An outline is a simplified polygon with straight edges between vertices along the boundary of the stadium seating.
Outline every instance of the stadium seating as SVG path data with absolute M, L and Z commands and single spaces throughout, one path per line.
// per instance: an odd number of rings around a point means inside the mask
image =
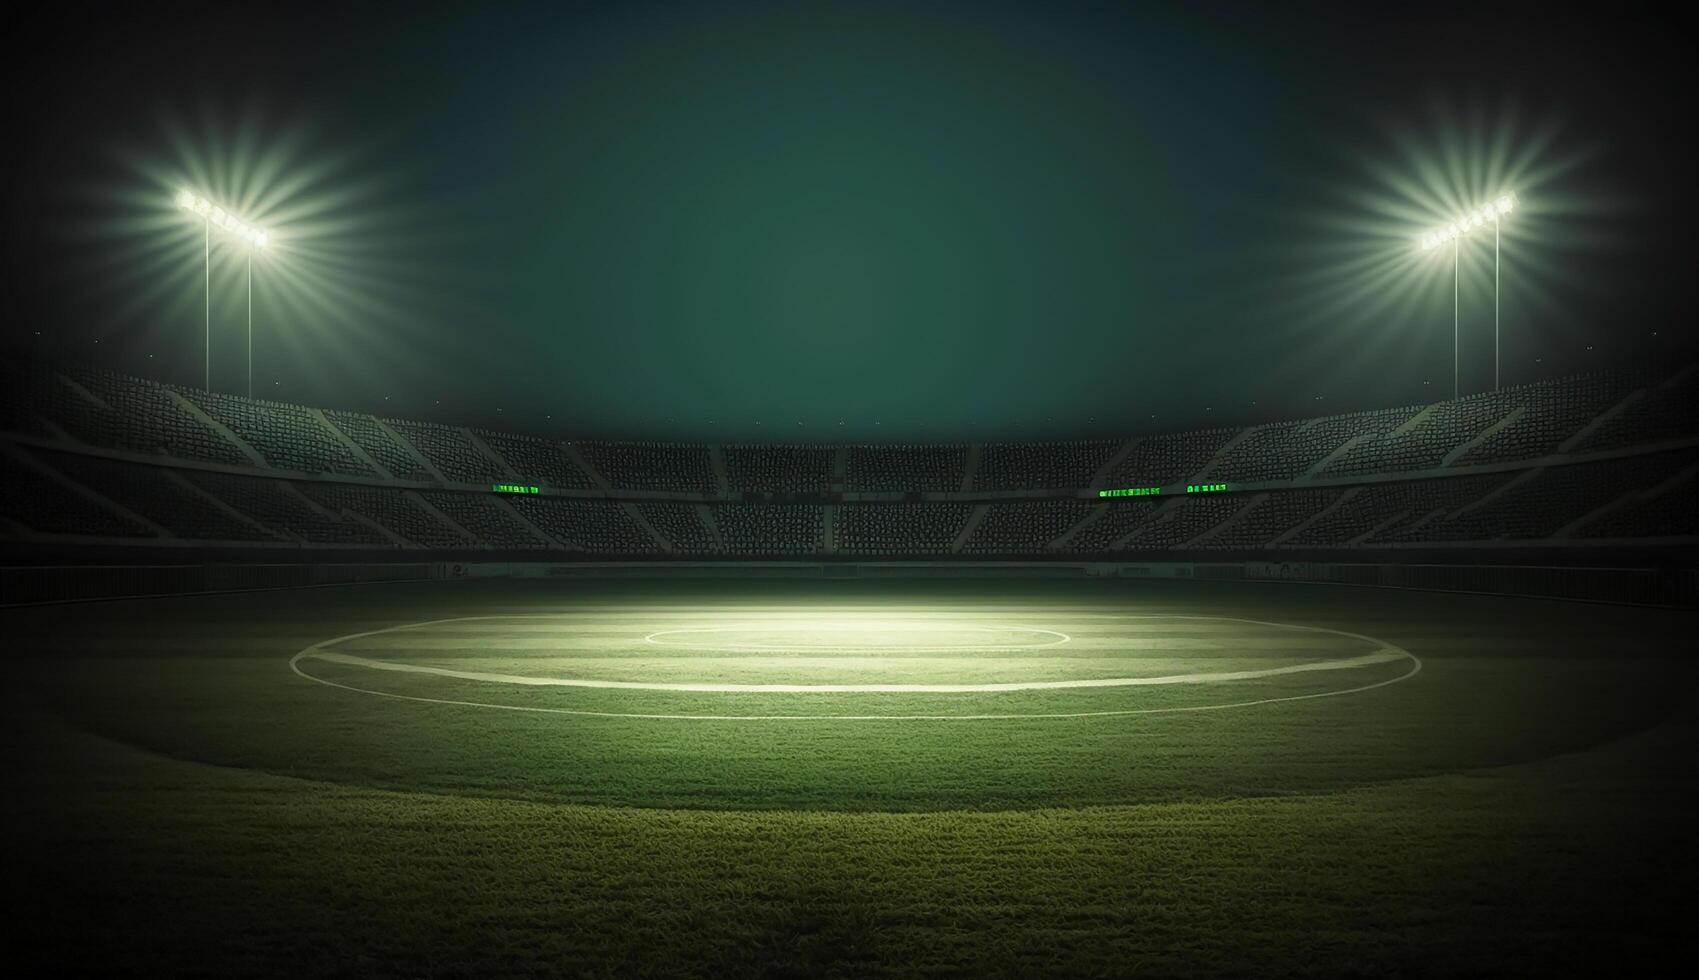
M 1340 548 L 1358 546 L 1366 542 L 1383 543 L 1399 540 L 1401 529 L 1413 528 L 1436 516 L 1455 511 L 1485 496 L 1510 481 L 1512 474 L 1488 474 L 1451 478 L 1377 483 L 1355 488 L 1332 510 L 1318 516 L 1280 545 L 1289 548 Z
M 1354 437 L 1360 441 L 1384 435 L 1413 416 L 1418 409 L 1408 408 L 1319 418 L 1305 422 L 1281 423 L 1258 427 L 1236 442 L 1195 478 L 1201 482 L 1256 482 L 1286 480 L 1302 476 Z
M 1341 457 L 1324 467 L 1323 475 L 1334 476 L 1397 472 L 1413 472 L 1438 468 L 1452 451 L 1468 443 L 1511 414 L 1515 406 L 1500 398 L 1485 395 L 1434 404 L 1413 417 L 1408 423 L 1392 430 L 1367 435 L 1355 442 Z
M 629 490 L 646 490 L 712 494 L 719 489 L 707 447 L 702 446 L 650 443 L 620 443 L 586 442 L 576 444 L 577 451 L 612 487 Z
M 1136 530 L 1123 544 L 1123 550 L 1148 551 L 1180 548 L 1201 537 L 1252 504 L 1252 498 L 1231 494 L 1209 494 L 1179 499 Z
M 1247 550 L 1266 547 L 1277 537 L 1322 513 L 1343 494 L 1344 490 L 1329 488 L 1308 488 L 1266 494 L 1239 514 L 1232 522 L 1213 531 L 1198 542 L 1201 548 Z
M 106 407 L 78 413 L 63 420 L 78 428 L 70 434 L 91 445 L 161 455 L 179 459 L 241 464 L 251 463 L 238 447 L 183 409 L 165 386 L 97 369 L 85 368 L 68 370 L 65 375 L 102 401 Z
M 87 497 L 51 476 L 7 453 L 0 452 L 0 511 L 13 525 L 30 532 L 76 537 L 119 538 L 156 538 L 155 532 L 123 516 L 113 509 Z
M 1111 440 L 1044 443 L 995 443 L 982 446 L 972 488 L 979 490 L 1048 490 L 1086 487 L 1100 468 L 1112 457 L 1122 443 Z
M 565 551 L 596 557 L 1111 557 L 1180 551 L 1233 553 L 1688 539 L 1699 536 L 1699 370 L 1599 372 L 1418 406 L 1228 428 L 1073 442 L 855 446 L 705 445 L 593 441 L 570 444 L 529 435 L 304 407 L 160 384 L 101 369 L 9 361 L 0 366 L 0 469 L 7 479 L 0 535 L 114 543 L 178 540 L 269 547 L 511 553 Z M 540 492 L 493 495 L 490 485 L 518 480 Z M 1149 495 L 1097 497 L 1099 489 L 1156 488 Z
M 484 443 L 500 455 L 521 482 L 559 489 L 591 489 L 595 485 L 592 479 L 567 456 L 561 444 L 530 436 L 504 433 L 480 429 L 477 434 Z
M 71 453 L 46 453 L 42 456 L 52 467 L 88 489 L 165 528 L 180 538 L 207 541 L 256 541 L 277 540 L 279 536 L 220 507 L 206 495 L 198 492 L 174 469 L 139 463 L 130 463 Z
M 1699 472 L 1690 471 L 1659 492 L 1638 496 L 1586 523 L 1580 530 L 1584 537 L 1628 539 L 1667 536 L 1699 536 Z
M 549 542 L 540 538 L 490 495 L 486 495 L 426 490 L 420 493 L 421 498 L 445 516 L 470 533 L 481 546 L 503 549 L 531 549 L 549 546 Z
M 468 483 L 491 483 L 504 481 L 510 478 L 496 461 L 476 447 L 466 433 L 459 429 L 432 423 L 385 418 L 385 424 L 402 436 L 448 479 Z
M 838 508 L 835 523 L 837 551 L 849 555 L 879 557 L 939 556 L 950 553 L 954 541 L 966 525 L 974 507 L 970 503 L 884 503 L 843 505 Z
M 199 487 L 260 523 L 284 536 L 307 544 L 369 548 L 394 547 L 392 543 L 367 525 L 340 518 L 315 508 L 293 484 L 273 478 L 246 476 L 210 471 L 184 470 L 180 473 Z
M 1189 480 L 1204 470 L 1210 460 L 1238 431 L 1226 428 L 1200 431 L 1147 437 L 1137 441 L 1123 459 L 1114 466 L 1104 480 L 1104 486 L 1114 488 L 1160 486 Z
M 354 443 L 369 456 L 386 469 L 392 477 L 405 480 L 425 480 L 430 478 L 429 472 L 415 455 L 392 438 L 373 417 L 327 409 L 326 417 Z
M 639 511 L 652 528 L 672 545 L 673 551 L 680 554 L 707 555 L 717 551 L 712 534 L 701 518 L 698 505 L 666 502 L 648 502 L 637 505 Z
M 823 546 L 823 510 L 818 506 L 795 504 L 726 504 L 714 508 L 715 521 L 726 554 L 735 557 L 783 557 L 818 554 Z
M 334 512 L 345 512 L 368 520 L 410 543 L 421 547 L 451 549 L 465 547 L 470 543 L 452 528 L 408 497 L 405 491 L 387 488 L 337 484 L 303 484 L 302 490 L 319 505 Z
M 845 490 L 863 492 L 895 492 L 960 491 L 965 472 L 967 447 L 960 445 L 888 445 L 884 446 L 856 446 L 849 449 Z
M 822 447 L 733 445 L 724 447 L 729 484 L 739 490 L 761 493 L 780 492 L 817 493 L 826 491 L 831 478 L 834 450 Z
M 1499 462 L 1538 458 L 1555 452 L 1564 441 L 1578 432 L 1590 421 L 1623 400 L 1629 392 L 1647 379 L 1638 374 L 1618 373 L 1582 375 L 1560 384 L 1544 383 L 1505 389 L 1500 396 L 1523 412 L 1503 428 L 1489 435 L 1462 455 L 1457 464 Z
M 1120 499 L 1097 505 L 1096 516 L 1083 519 L 1067 541 L 1066 552 L 1088 557 L 1101 557 L 1114 550 L 1119 542 L 1147 524 L 1164 502 L 1160 498 L 1147 498 Z
M 652 536 L 633 520 L 622 504 L 612 502 L 576 500 L 541 496 L 515 496 L 510 502 L 522 516 L 551 536 L 581 551 L 615 557 L 638 557 L 661 552 L 661 547 Z
M 1621 413 L 1606 419 L 1575 448 L 1579 451 L 1610 449 L 1649 444 L 1694 435 L 1694 420 L 1699 418 L 1699 363 L 1658 384 L 1642 388 L 1643 396 L 1625 404 Z
M 1094 505 L 1082 500 L 1055 499 L 992 504 L 962 547 L 962 552 L 974 555 L 1019 557 L 1045 554 L 1049 544 L 1084 518 Z
M 377 475 L 303 408 L 291 405 L 258 401 L 179 387 L 179 392 L 261 454 L 270 465 L 279 469 L 305 473 L 328 472 L 361 476 Z
M 1666 453 L 1531 470 L 1490 501 L 1423 526 L 1421 536 L 1426 541 L 1490 541 L 1502 539 L 1532 539 L 1550 537 L 1577 520 L 1631 492 L 1656 485 L 1696 461 L 1691 451 Z

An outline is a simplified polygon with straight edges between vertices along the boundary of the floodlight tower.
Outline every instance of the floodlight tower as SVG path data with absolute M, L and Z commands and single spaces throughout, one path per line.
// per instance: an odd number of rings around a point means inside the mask
M 1506 192 L 1484 206 L 1470 211 L 1458 219 L 1438 229 L 1419 236 L 1418 241 L 1423 251 L 1429 251 L 1448 241 L 1453 244 L 1454 260 L 1454 370 L 1453 399 L 1459 396 L 1460 286 L 1460 241 L 1464 235 L 1490 221 L 1494 230 L 1494 391 L 1500 386 L 1500 221 L 1513 210 L 1517 203 L 1516 195 Z
M 253 390 L 253 254 L 255 249 L 264 249 L 271 238 L 266 229 L 244 222 L 206 199 L 182 188 L 174 198 L 178 207 L 202 217 L 204 230 L 203 243 L 205 314 L 203 363 L 205 389 L 210 390 L 210 231 L 215 225 L 227 233 L 233 241 L 245 247 L 247 302 L 248 312 L 247 321 L 247 394 L 251 398 Z

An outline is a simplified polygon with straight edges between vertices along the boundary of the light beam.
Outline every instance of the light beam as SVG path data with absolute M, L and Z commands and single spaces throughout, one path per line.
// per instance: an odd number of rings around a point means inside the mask
M 253 324 L 252 283 L 252 250 L 267 248 L 271 235 L 265 228 L 240 220 L 228 211 L 214 204 L 205 197 L 181 187 L 175 195 L 175 203 L 180 208 L 203 218 L 205 239 L 203 243 L 204 287 L 206 291 L 204 349 L 204 387 L 210 391 L 210 310 L 211 306 L 210 237 L 212 227 L 220 228 L 237 243 L 246 246 L 247 318 L 247 393 L 250 398 L 253 392 Z
M 1452 243 L 1454 254 L 1454 358 L 1453 399 L 1459 396 L 1460 356 L 1460 309 L 1458 299 L 1460 288 L 1460 240 L 1470 232 L 1490 223 L 1494 230 L 1494 389 L 1498 389 L 1501 375 L 1500 306 L 1500 233 L 1500 221 L 1516 207 L 1515 193 L 1506 192 L 1485 205 L 1470 210 L 1454 221 L 1418 237 L 1418 245 L 1425 253 L 1447 242 Z

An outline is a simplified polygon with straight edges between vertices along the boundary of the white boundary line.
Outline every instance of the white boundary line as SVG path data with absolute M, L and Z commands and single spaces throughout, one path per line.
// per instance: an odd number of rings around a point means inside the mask
M 989 632 L 1044 634 L 1055 638 L 1039 643 L 1016 645 L 955 645 L 917 646 L 904 644 L 901 649 L 906 652 L 942 652 L 1039 650 L 1052 648 L 1071 642 L 1072 637 L 1064 632 L 1040 628 L 991 624 L 963 626 L 947 622 L 902 624 L 889 622 L 876 622 L 869 624 L 852 624 L 858 627 L 899 625 L 906 629 L 962 630 L 967 629 Z M 721 626 L 659 630 L 645 636 L 643 641 L 662 648 L 692 650 L 702 652 L 754 652 L 791 650 L 795 648 L 786 645 L 733 643 L 712 645 L 662 642 L 656 638 L 681 634 L 722 633 L 743 630 L 772 630 L 782 628 L 782 624 L 764 623 L 743 623 Z M 808 646 L 808 652 L 879 652 L 890 648 L 865 645 Z M 814 628 L 840 628 L 851 624 L 835 622 L 813 623 Z
M 1186 681 L 1161 678 L 1103 679 L 1143 683 L 1208 683 L 1208 679 L 1233 680 L 1291 672 L 1295 669 L 1329 669 L 1327 665 L 1358 666 L 1407 658 L 1412 667 L 1397 677 L 1349 689 L 1209 705 L 1051 713 L 867 715 L 835 714 L 795 715 L 720 715 L 610 712 L 516 705 L 404 695 L 331 681 L 305 672 L 299 664 L 305 658 L 363 661 L 362 666 L 376 666 L 382 663 L 339 653 L 327 659 L 325 647 L 368 636 L 458 622 L 498 619 L 556 618 L 526 615 L 457 617 L 354 633 L 315 644 L 296 653 L 289 661 L 291 672 L 308 680 L 334 688 L 397 700 L 534 713 L 625 719 L 746 722 L 759 721 L 953 721 L 1069 719 L 1205 711 L 1316 699 L 1364 692 L 1407 680 L 1422 671 L 1422 661 L 1404 648 L 1367 635 L 1326 628 L 1229 617 L 1125 614 L 1117 618 L 1212 620 L 1331 634 L 1361 640 L 1377 647 L 1375 653 L 1344 661 L 1270 669 L 1266 672 L 1238 672 L 1209 675 L 1170 675 L 1175 678 L 1193 677 L 1205 680 Z M 633 687 L 666 690 L 681 689 L 634 682 L 594 682 L 565 679 L 529 678 L 524 683 L 545 683 L 589 687 Z M 401 664 L 382 664 L 380 669 L 399 669 L 456 676 L 471 673 Z M 856 690 L 855 686 L 826 686 L 782 685 L 782 693 L 823 692 L 834 688 Z M 916 692 L 915 685 L 867 685 L 888 694 L 891 687 L 903 692 Z M 741 691 L 776 686 L 718 685 L 707 689 Z M 1109 686 L 1089 681 L 1068 682 L 1031 682 L 1038 685 Z M 959 686 L 970 692 L 987 686 Z M 990 690 L 1009 690 L 1002 686 L 990 686 Z M 520 675 L 485 675 L 490 678 Z M 1033 689 L 1029 684 L 1014 689 Z M 702 690 L 701 686 L 682 690 Z
M 709 682 L 657 682 L 545 677 L 474 671 L 380 660 L 314 648 L 307 655 L 318 660 L 379 670 L 436 675 L 458 679 L 526 686 L 537 686 L 708 693 L 983 693 L 1208 683 L 1250 679 L 1296 673 L 1353 668 L 1402 659 L 1402 653 L 1384 648 L 1361 656 L 1244 671 L 1200 673 L 1175 675 L 969 684 L 910 684 L 888 683 L 845 684 L 760 684 Z

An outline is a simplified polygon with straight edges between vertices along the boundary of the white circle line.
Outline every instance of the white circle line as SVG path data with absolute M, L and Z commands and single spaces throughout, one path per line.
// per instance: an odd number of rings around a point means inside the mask
M 882 693 L 946 694 L 951 693 L 1002 693 L 1028 691 L 1215 683 L 1327 670 L 1351 669 L 1401 659 L 1402 653 L 1385 648 L 1355 657 L 1316 661 L 1260 669 L 1152 676 L 958 684 L 916 683 L 813 684 L 627 681 L 581 678 L 563 678 L 475 671 L 374 659 L 315 647 L 303 652 L 310 658 L 376 670 L 423 674 L 490 683 L 530 686 L 707 693 L 863 694 Z
M 1187 615 L 1129 615 L 1125 618 L 1204 619 L 1341 635 L 1378 645 L 1379 651 L 1409 659 L 1412 668 L 1400 676 L 1353 688 L 1219 704 L 1077 712 L 1039 713 L 868 715 L 836 714 L 791 715 L 721 715 L 609 712 L 422 697 L 364 688 L 321 678 L 304 671 L 299 662 L 325 646 L 374 635 L 453 622 L 479 620 L 541 617 L 520 615 L 457 617 L 354 633 L 310 646 L 291 657 L 288 664 L 294 674 L 319 684 L 358 693 L 404 701 L 535 713 L 618 719 L 747 722 L 774 721 L 942 721 L 1035 720 L 1074 719 L 1220 710 L 1317 699 L 1366 692 L 1410 679 L 1422 670 L 1423 662 L 1403 647 L 1363 634 L 1327 628 L 1227 617 Z
M 902 645 L 904 652 L 945 652 L 1039 650 L 1054 648 L 1073 641 L 1069 634 L 1052 629 L 994 624 L 962 626 L 948 622 L 899 624 L 886 621 L 853 626 L 901 626 L 905 628 L 937 631 L 970 629 L 982 632 L 1011 632 L 1048 635 L 1055 638 L 1041 643 L 1018 645 L 957 644 L 953 645 Z M 784 628 L 784 623 L 741 623 L 711 627 L 694 627 L 660 630 L 645 635 L 644 641 L 658 647 L 706 652 L 752 652 L 797 650 L 794 646 L 781 644 L 739 643 L 669 643 L 658 641 L 657 637 L 682 634 L 724 633 L 745 630 L 775 630 Z M 891 649 L 885 645 L 810 645 L 805 648 L 807 652 L 878 652 Z M 816 628 L 841 627 L 852 624 L 839 623 L 817 623 Z
M 862 715 L 840 714 L 786 715 L 718 715 L 612 712 L 516 705 L 405 695 L 354 686 L 317 677 L 302 671 L 293 658 L 289 666 L 301 677 L 327 686 L 364 694 L 404 701 L 511 711 L 617 719 L 746 722 L 825 721 L 953 721 L 1054 720 L 1208 711 L 1309 700 L 1365 692 L 1410 679 L 1422 670 L 1422 660 L 1402 648 L 1398 650 L 1411 660 L 1411 670 L 1397 677 L 1349 689 L 1218 704 L 1139 709 L 1124 709 L 1084 712 L 935 715 Z

